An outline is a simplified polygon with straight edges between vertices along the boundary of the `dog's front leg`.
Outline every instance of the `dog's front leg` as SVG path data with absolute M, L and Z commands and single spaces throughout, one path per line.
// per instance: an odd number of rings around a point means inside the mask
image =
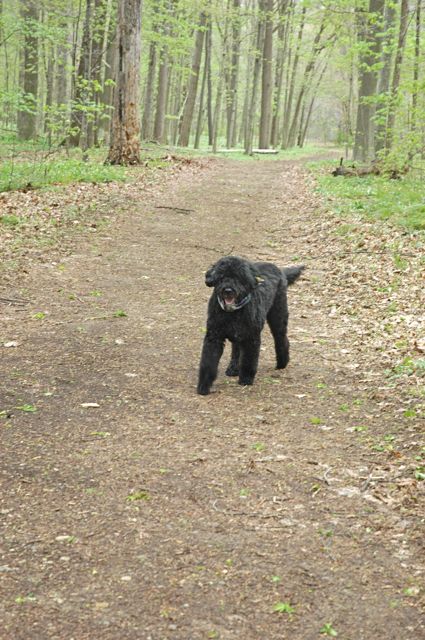
M 232 349 L 231 358 L 228 366 L 226 370 L 226 375 L 231 377 L 240 375 L 239 374 L 240 347 L 237 342 L 232 342 Z
M 197 390 L 198 394 L 203 395 L 209 394 L 212 385 L 217 376 L 219 361 L 223 352 L 224 346 L 224 340 L 211 338 L 208 333 L 207 333 L 204 339 L 199 372 L 199 376 Z
M 240 361 L 239 384 L 242 385 L 252 385 L 257 371 L 261 343 L 260 336 L 251 339 L 241 344 L 241 357 Z

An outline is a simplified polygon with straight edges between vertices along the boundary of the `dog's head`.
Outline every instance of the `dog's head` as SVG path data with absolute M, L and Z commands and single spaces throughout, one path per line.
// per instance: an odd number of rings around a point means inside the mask
M 210 267 L 205 276 L 205 282 L 207 286 L 213 287 L 220 305 L 223 310 L 229 312 L 238 310 L 248 302 L 251 294 L 261 280 L 258 272 L 253 264 L 241 258 L 234 256 L 228 256 L 221 259 L 216 263 Z

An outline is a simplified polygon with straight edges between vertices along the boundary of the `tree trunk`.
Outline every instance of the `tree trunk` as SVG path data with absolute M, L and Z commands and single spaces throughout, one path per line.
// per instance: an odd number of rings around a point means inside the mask
M 155 41 L 150 42 L 148 71 L 145 89 L 144 102 L 144 106 L 142 122 L 142 138 L 145 140 L 151 140 L 153 133 L 152 113 L 154 88 L 156 67 L 157 55 L 157 46 Z
M 415 48 L 413 70 L 413 81 L 412 104 L 411 130 L 415 135 L 417 128 L 418 106 L 419 80 L 420 59 L 421 49 L 421 6 L 422 0 L 416 0 L 416 10 L 415 33 Z M 414 148 L 418 145 L 414 140 Z
M 132 165 L 140 163 L 140 116 L 139 112 L 141 36 L 141 10 L 142 0 L 120 0 L 118 7 L 117 36 L 116 48 L 117 56 L 115 93 L 110 146 L 107 162 L 111 164 Z
M 19 110 L 17 116 L 17 122 L 18 134 L 20 138 L 27 140 L 35 137 L 36 133 L 37 102 L 38 86 L 38 39 L 36 35 L 35 23 L 39 21 L 39 15 L 38 2 L 35 0 L 22 0 L 21 5 L 21 13 L 24 24 L 23 28 L 24 32 L 22 59 L 23 68 L 22 75 L 22 90 L 25 95 L 26 110 Z
M 257 109 L 257 102 L 258 88 L 260 76 L 261 64 L 261 52 L 264 35 L 264 22 L 260 19 L 258 20 L 257 31 L 253 75 L 251 94 L 251 98 L 248 110 L 246 131 L 245 134 L 245 154 L 251 154 L 252 152 L 254 131 L 254 125 Z
M 360 57 L 360 73 L 357 117 L 354 150 L 354 160 L 368 162 L 374 159 L 375 155 L 374 141 L 375 133 L 374 117 L 375 113 L 375 106 L 371 101 L 372 96 L 376 96 L 378 79 L 378 74 L 375 68 L 380 56 L 382 44 L 382 22 L 380 18 L 383 14 L 385 0 L 370 0 L 368 14 L 360 17 L 361 24 L 360 26 L 361 38 L 365 51 Z
M 232 28 L 232 38 L 230 62 L 229 83 L 227 90 L 227 103 L 226 107 L 227 117 L 226 137 L 227 139 L 227 148 L 235 147 L 236 141 L 236 124 L 237 102 L 237 90 L 239 67 L 240 45 L 241 15 L 240 17 L 241 0 L 233 0 L 233 10 L 231 18 Z
M 267 149 L 270 145 L 271 119 L 272 113 L 272 74 L 273 52 L 273 0 L 262 0 L 260 7 L 265 12 L 264 19 L 264 37 L 263 50 L 262 73 L 261 109 L 260 116 L 259 149 Z
M 397 103 L 401 74 L 401 69 L 408 27 L 409 9 L 409 0 L 401 0 L 400 17 L 400 23 L 397 48 L 394 64 L 394 68 L 391 89 L 391 93 L 389 101 L 389 108 L 387 124 L 387 131 L 385 149 L 387 155 L 392 147 L 394 135 L 394 129 L 396 114 Z
M 166 47 L 163 47 L 160 57 L 160 63 L 158 77 L 158 82 L 156 106 L 155 119 L 153 135 L 153 139 L 160 143 L 165 142 L 164 136 L 165 130 L 165 119 L 167 95 L 169 78 L 169 67 L 168 52 Z
M 388 106 L 390 88 L 392 53 L 392 45 L 394 38 L 394 30 L 396 14 L 396 6 L 391 2 L 387 2 L 385 7 L 384 18 L 384 23 L 383 52 L 381 58 L 381 68 L 379 76 L 377 91 L 379 95 L 379 98 L 375 115 L 377 116 L 377 124 L 375 130 L 375 153 L 377 153 L 385 147 L 385 143 L 387 128 Z
M 205 12 L 201 12 L 199 25 L 196 34 L 194 52 L 192 62 L 191 73 L 188 82 L 187 98 L 183 112 L 180 131 L 179 142 L 179 146 L 188 146 L 193 117 L 197 91 L 200 66 L 204 39 L 207 16 Z
M 291 147 L 295 145 L 296 138 L 299 119 L 303 108 L 304 108 L 304 100 L 306 91 L 310 84 L 317 60 L 318 55 L 323 48 L 320 42 L 326 26 L 326 14 L 314 39 L 312 51 L 308 62 L 304 71 L 302 83 L 299 91 L 289 132 L 288 141 L 288 145 Z
M 211 145 L 213 144 L 213 120 L 212 97 L 212 83 L 211 64 L 212 42 L 212 28 L 211 19 L 209 19 L 209 27 L 206 36 L 206 40 L 207 72 L 207 110 L 208 132 L 208 144 Z
M 278 142 L 279 118 L 283 82 L 283 78 L 288 40 L 289 22 L 291 14 L 289 10 L 289 0 L 282 0 L 279 6 L 279 22 L 278 33 L 277 56 L 274 90 L 273 105 L 273 111 L 271 129 L 271 147 L 276 147 Z
M 72 131 L 69 137 L 69 141 L 71 145 L 76 146 L 80 145 L 80 140 L 82 137 L 84 146 L 87 141 L 87 116 L 85 108 L 88 99 L 89 89 L 89 85 L 91 78 L 91 60 L 92 38 L 92 29 L 91 20 L 93 4 L 93 0 L 87 0 L 80 57 L 77 75 L 75 82 L 75 92 L 73 97 L 74 105 L 71 115 L 71 125 Z
M 301 45 L 302 41 L 305 22 L 306 8 L 305 5 L 302 10 L 298 32 L 296 48 L 294 57 L 288 92 L 286 99 L 284 113 L 284 126 L 282 140 L 282 148 L 285 149 L 288 147 L 290 123 L 292 108 L 292 104 L 295 87 L 296 76 L 299 62 Z
M 204 57 L 204 65 L 199 102 L 199 106 L 197 122 L 194 145 L 194 149 L 199 149 L 200 140 L 202 133 L 204 118 L 204 114 L 205 110 L 204 105 L 205 94 L 207 86 L 208 71 L 209 61 L 209 48 L 207 45 L 208 35 L 207 31 L 206 38 L 206 43 Z M 208 32 L 211 27 L 210 23 L 208 26 Z

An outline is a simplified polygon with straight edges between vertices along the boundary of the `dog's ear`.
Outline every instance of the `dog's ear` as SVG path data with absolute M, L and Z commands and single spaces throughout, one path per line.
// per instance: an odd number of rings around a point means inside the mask
M 214 287 L 217 282 L 216 265 L 212 265 L 208 270 L 205 275 L 205 282 L 206 286 L 210 287 Z
M 246 269 L 245 276 L 248 283 L 251 288 L 255 288 L 257 286 L 258 282 L 259 272 L 256 267 L 252 264 L 248 264 L 250 265 L 246 265 Z

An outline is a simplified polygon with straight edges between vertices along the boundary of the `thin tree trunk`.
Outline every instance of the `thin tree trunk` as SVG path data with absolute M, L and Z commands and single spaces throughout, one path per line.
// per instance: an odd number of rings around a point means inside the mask
M 409 7 L 409 0 L 401 0 L 400 17 L 400 23 L 397 48 L 394 64 L 394 68 L 392 81 L 387 124 L 387 132 L 385 149 L 387 155 L 392 147 L 394 136 L 394 130 L 396 114 L 397 102 L 399 90 L 401 74 L 401 69 L 408 27 Z
M 75 105 L 71 114 L 71 125 L 72 131 L 69 140 L 70 144 L 74 146 L 79 146 L 81 138 L 84 138 L 83 144 L 87 144 L 87 117 L 85 109 L 89 91 L 88 83 L 90 83 L 91 77 L 91 51 L 92 45 L 91 20 L 93 4 L 93 0 L 87 0 L 84 24 L 80 58 L 77 75 L 75 82 L 75 92 L 73 98 Z
M 20 138 L 27 140 L 35 137 L 36 133 L 37 104 L 38 90 L 38 39 L 36 35 L 35 23 L 39 21 L 39 15 L 38 2 L 35 0 L 21 0 L 21 14 L 24 21 L 24 38 L 22 56 L 23 71 L 22 72 L 22 87 L 28 107 L 25 111 L 22 110 L 18 111 L 17 120 L 18 133 Z
M 394 30 L 396 14 L 396 6 L 391 2 L 387 2 L 385 7 L 384 18 L 384 25 L 383 29 L 384 33 L 382 46 L 383 48 L 381 59 L 381 69 L 379 75 L 377 91 L 379 97 L 375 115 L 377 119 L 377 123 L 375 129 L 375 152 L 376 154 L 385 148 L 386 141 L 388 110 L 388 105 L 390 90 L 392 51 L 392 46 L 394 38 Z
M 199 102 L 199 106 L 197 122 L 194 145 L 194 149 L 198 149 L 200 144 L 200 140 L 202 132 L 204 119 L 204 102 L 206 89 L 207 85 L 208 67 L 208 58 L 209 54 L 208 47 L 206 44 L 205 48 L 204 59 L 204 65 Z M 206 41 L 207 43 L 208 34 L 206 36 Z
M 273 111 L 271 129 L 271 146 L 275 148 L 278 142 L 279 121 L 279 117 L 281 102 L 281 98 L 287 46 L 288 42 L 289 21 L 291 13 L 288 11 L 289 0 L 281 0 L 279 7 L 279 21 L 278 34 L 277 57 L 274 90 L 273 107 Z
M 411 132 L 415 133 L 417 129 L 418 103 L 419 83 L 420 53 L 421 55 L 421 6 L 422 0 L 417 0 L 416 3 L 415 36 L 415 47 L 413 71 L 413 81 L 412 104 Z M 414 146 L 417 146 L 415 142 Z
M 305 22 L 306 10 L 305 5 L 302 10 L 297 38 L 296 50 L 295 51 L 288 93 L 284 111 L 284 125 L 282 143 L 282 148 L 285 149 L 288 147 L 290 123 L 292 109 L 292 105 L 297 71 L 299 62 L 301 45 L 302 41 Z
M 155 41 L 150 42 L 149 56 L 149 60 L 147 76 L 144 99 L 144 106 L 142 122 L 142 137 L 144 140 L 148 140 L 152 138 L 153 132 L 152 113 L 155 76 L 157 57 L 157 46 Z
M 273 41 L 273 0 L 262 0 L 261 7 L 264 12 L 264 38 L 263 49 L 262 72 L 261 110 L 260 114 L 259 147 L 266 150 L 270 145 L 271 120 L 272 114 L 272 85 Z
M 233 0 L 232 14 L 231 18 L 232 28 L 232 38 L 230 64 L 229 83 L 227 91 L 227 148 L 235 147 L 236 141 L 236 124 L 237 102 L 237 90 L 239 67 L 241 18 L 240 16 L 241 0 Z
M 320 42 L 326 26 L 326 14 L 314 39 L 311 55 L 304 71 L 302 83 L 299 91 L 295 108 L 290 127 L 288 139 L 288 143 L 290 147 L 294 146 L 296 139 L 299 118 L 303 107 L 305 93 L 311 81 L 311 77 L 313 73 L 317 60 L 318 55 L 323 48 Z
M 206 36 L 206 53 L 207 75 L 207 110 L 208 132 L 208 144 L 211 146 L 213 143 L 213 120 L 212 97 L 212 82 L 211 65 L 212 43 L 212 27 L 211 18 L 209 18 L 208 29 Z
M 199 25 L 196 34 L 193 58 L 192 61 L 191 74 L 188 81 L 187 97 L 183 113 L 180 130 L 179 143 L 180 146 L 188 146 L 193 117 L 197 91 L 201 59 L 205 32 L 205 28 L 207 17 L 206 13 L 202 11 L 200 18 Z
M 118 8 L 117 35 L 116 49 L 117 55 L 116 78 L 115 94 L 110 147 L 107 162 L 114 164 L 134 165 L 140 163 L 140 116 L 139 112 L 141 36 L 141 10 L 142 0 L 120 0 Z
M 375 133 L 374 117 L 375 113 L 375 106 L 370 98 L 377 93 L 378 75 L 375 67 L 379 60 L 382 44 L 382 22 L 379 18 L 383 15 L 385 0 L 369 0 L 368 16 L 360 16 L 361 24 L 360 28 L 361 36 L 361 41 L 366 49 L 365 53 L 360 56 L 360 75 L 358 105 L 354 151 L 354 160 L 359 160 L 365 162 L 373 160 L 375 153 L 374 143 Z
M 160 57 L 160 63 L 158 77 L 158 82 L 156 106 L 155 118 L 153 135 L 153 139 L 159 142 L 165 142 L 164 136 L 165 130 L 165 118 L 167 94 L 169 78 L 169 67 L 168 52 L 166 47 L 163 47 Z
M 264 22 L 258 18 L 257 32 L 255 52 L 251 96 L 250 102 L 248 110 L 247 125 L 245 136 L 245 143 L 244 145 L 246 154 L 252 154 L 254 130 L 254 125 L 257 109 L 257 101 L 260 75 L 261 65 L 261 53 L 264 35 Z

